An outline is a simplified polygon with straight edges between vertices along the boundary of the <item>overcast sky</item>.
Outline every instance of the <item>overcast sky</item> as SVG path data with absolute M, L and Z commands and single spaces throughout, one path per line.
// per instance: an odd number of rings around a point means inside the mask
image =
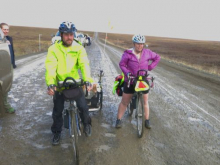
M 205 40 L 220 41 L 220 0 L 0 0 L 0 22 L 5 22 L 11 25 L 41 27 L 58 28 L 59 24 L 64 21 L 71 21 L 76 24 L 77 29 L 82 30 L 96 31 L 118 33 L 136 34 L 139 33 L 150 36 L 155 36 L 190 39 Z M 110 20 L 110 28 L 108 25 Z

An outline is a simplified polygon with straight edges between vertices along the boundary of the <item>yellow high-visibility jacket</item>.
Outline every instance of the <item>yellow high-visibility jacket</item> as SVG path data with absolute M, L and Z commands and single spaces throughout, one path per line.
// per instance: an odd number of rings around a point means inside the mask
M 52 84 L 57 85 L 58 80 L 59 81 L 64 81 L 66 77 L 72 77 L 76 80 L 80 78 L 78 71 L 79 68 L 81 70 L 82 78 L 85 81 L 93 82 L 93 80 L 91 77 L 89 62 L 86 51 L 85 51 L 84 47 L 75 41 L 74 40 L 72 46 L 68 47 L 64 47 L 62 43 L 62 41 L 59 41 L 49 47 L 48 52 L 45 63 L 46 69 L 45 78 L 47 86 L 52 85 Z

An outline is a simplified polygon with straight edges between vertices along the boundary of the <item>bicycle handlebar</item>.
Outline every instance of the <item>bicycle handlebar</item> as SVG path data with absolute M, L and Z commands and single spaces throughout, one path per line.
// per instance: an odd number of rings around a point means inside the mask
M 129 74 L 128 78 L 128 82 L 127 87 L 129 88 L 131 83 L 131 79 L 135 79 L 135 77 L 134 76 L 130 76 Z
M 69 87 L 73 87 L 73 88 L 81 86 L 86 85 L 86 82 L 85 82 L 81 79 L 76 80 L 71 77 L 67 77 L 64 81 L 58 81 L 58 88 L 62 88 L 63 87 L 68 88 Z
M 88 84 L 87 81 L 83 81 L 82 79 L 75 80 L 75 79 L 71 77 L 67 77 L 64 81 L 59 81 L 58 84 L 58 88 L 66 87 L 65 88 L 65 89 L 70 88 L 75 88 L 85 85 L 86 89 L 86 92 L 85 97 L 89 96 L 88 95 L 88 87 L 87 89 Z
M 139 77 L 140 76 L 140 72 L 142 71 L 145 72 L 144 76 L 148 79 L 146 80 L 151 80 L 152 82 L 151 87 L 150 85 L 151 89 L 154 85 L 154 83 L 153 83 L 155 79 L 155 77 L 151 76 L 153 77 L 149 77 L 148 78 L 149 74 L 147 74 L 148 70 L 141 69 L 143 70 L 138 70 L 136 78 L 135 76 L 128 76 L 128 82 L 127 87 L 129 88 L 131 84 L 131 80 Z

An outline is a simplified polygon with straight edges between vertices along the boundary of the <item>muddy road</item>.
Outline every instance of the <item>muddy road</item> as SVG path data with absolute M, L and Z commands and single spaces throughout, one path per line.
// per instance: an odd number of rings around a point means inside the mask
M 152 165 L 216 165 L 220 163 L 220 84 L 219 78 L 212 77 L 181 66 L 175 65 L 169 62 L 161 61 L 157 68 L 150 74 L 156 77 L 156 83 L 155 88 L 150 91 L 150 116 L 152 127 L 151 131 L 146 129 L 143 136 L 140 140 L 137 135 L 134 116 L 130 117 L 125 113 L 123 120 L 123 126 L 120 130 L 114 128 L 117 112 L 117 108 L 121 98 L 111 94 L 114 77 L 120 72 L 118 65 L 121 55 L 123 51 L 107 45 L 104 52 L 102 43 L 96 40 L 90 46 L 86 48 L 90 60 L 93 78 L 97 80 L 97 75 L 100 69 L 103 69 L 105 73 L 103 80 L 104 96 L 103 109 L 99 112 L 91 112 L 92 122 L 92 136 L 87 138 L 83 135 L 79 138 L 80 148 L 80 164 L 85 165 L 143 165 L 147 164 Z M 46 88 L 44 76 L 45 72 L 44 64 L 46 52 L 38 55 L 18 60 L 17 67 L 14 71 L 14 80 L 12 88 L 9 94 L 9 100 L 16 109 L 16 114 L 7 114 L 0 118 L 0 165 L 69 165 L 73 164 L 71 145 L 67 130 L 63 129 L 61 144 L 55 147 L 51 145 L 51 141 L 52 135 L 50 129 L 52 121 L 52 98 L 46 94 Z

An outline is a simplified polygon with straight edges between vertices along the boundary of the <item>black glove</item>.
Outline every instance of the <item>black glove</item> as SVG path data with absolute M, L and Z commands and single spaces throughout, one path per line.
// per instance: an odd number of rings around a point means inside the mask
M 48 90 L 52 89 L 53 91 L 54 89 L 56 86 L 53 84 L 52 84 L 48 86 Z
M 88 81 L 85 82 L 86 86 L 90 86 L 91 88 L 92 84 Z

